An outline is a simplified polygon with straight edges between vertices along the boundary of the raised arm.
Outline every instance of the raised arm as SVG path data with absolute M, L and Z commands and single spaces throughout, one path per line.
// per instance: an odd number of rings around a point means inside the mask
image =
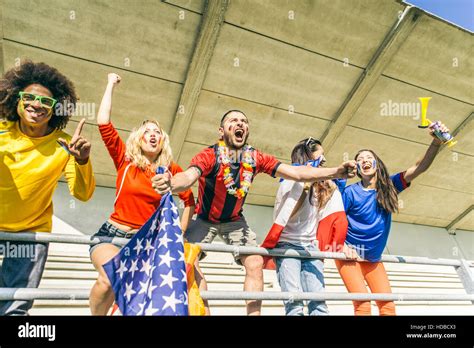
M 120 76 L 114 73 L 110 73 L 108 76 L 108 83 L 101 102 L 97 117 L 97 122 L 99 126 L 99 131 L 104 142 L 117 170 L 125 163 L 125 158 L 126 146 L 120 137 L 110 120 L 111 114 L 113 90 L 116 84 L 120 83 L 121 79 Z
M 441 141 L 433 135 L 434 129 L 430 126 L 429 130 L 430 134 L 433 138 L 433 140 L 423 157 L 423 158 L 417 161 L 416 164 L 407 169 L 404 176 L 405 181 L 408 183 L 412 181 L 417 177 L 424 172 L 429 168 L 436 157 L 439 151 L 442 144 L 442 141 Z M 445 125 L 441 123 L 441 127 L 440 128 L 442 132 L 449 132 L 449 129 Z
M 111 110 L 112 106 L 112 98 L 114 87 L 121 81 L 121 77 L 114 73 L 108 73 L 108 83 L 101 102 L 98 113 L 97 120 L 98 125 L 104 125 L 110 123 Z
M 339 167 L 329 168 L 316 168 L 308 166 L 293 166 L 281 163 L 276 172 L 276 176 L 291 180 L 309 182 L 320 181 L 329 179 L 344 178 L 351 178 L 355 176 L 356 161 L 348 161 L 343 163 Z

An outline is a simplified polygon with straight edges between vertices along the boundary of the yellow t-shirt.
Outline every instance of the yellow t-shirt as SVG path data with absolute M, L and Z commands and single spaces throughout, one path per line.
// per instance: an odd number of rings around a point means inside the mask
M 57 143 L 57 139 L 62 138 L 70 142 L 71 136 L 59 129 L 43 137 L 31 138 L 22 133 L 19 127 L 19 122 L 0 121 L 0 231 L 9 231 L 13 232 L 26 231 L 33 231 L 50 232 L 52 227 L 52 218 L 53 210 L 52 197 L 58 181 L 64 172 L 70 191 L 73 196 L 82 201 L 86 201 L 91 198 L 95 188 L 95 181 L 90 160 L 85 165 L 79 165 L 71 155 Z

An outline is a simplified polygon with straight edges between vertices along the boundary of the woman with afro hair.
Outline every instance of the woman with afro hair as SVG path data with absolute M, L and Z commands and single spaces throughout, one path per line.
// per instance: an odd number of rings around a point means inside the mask
M 22 231 L 51 232 L 53 208 L 52 197 L 58 181 L 63 174 L 66 178 L 71 195 L 82 201 L 86 201 L 91 198 L 95 188 L 95 181 L 89 157 L 91 145 L 81 134 L 85 119 L 80 121 L 72 137 L 63 131 L 72 115 L 77 98 L 74 86 L 71 81 L 54 68 L 44 63 L 34 63 L 28 60 L 6 72 L 0 82 L 0 230 L 13 233 Z M 10 249 L 15 245 L 18 250 L 29 250 L 29 255 L 11 257 L 5 253 L 0 274 L 0 287 L 17 288 L 38 288 L 43 272 L 48 252 L 48 244 L 32 242 L 0 242 L 0 251 Z M 28 315 L 28 310 L 33 306 L 33 301 L 0 301 L 0 315 Z

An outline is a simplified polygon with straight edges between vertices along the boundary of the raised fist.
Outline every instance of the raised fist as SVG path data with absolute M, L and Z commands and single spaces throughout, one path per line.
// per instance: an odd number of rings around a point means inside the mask
M 114 73 L 109 73 L 108 76 L 108 83 L 113 85 L 117 85 L 121 81 L 121 77 L 118 74 Z

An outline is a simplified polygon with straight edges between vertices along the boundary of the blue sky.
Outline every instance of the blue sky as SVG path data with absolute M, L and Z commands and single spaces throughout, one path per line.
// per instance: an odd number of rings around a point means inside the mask
M 474 0 L 404 0 L 405 2 L 413 5 L 444 19 L 468 30 L 474 33 Z

